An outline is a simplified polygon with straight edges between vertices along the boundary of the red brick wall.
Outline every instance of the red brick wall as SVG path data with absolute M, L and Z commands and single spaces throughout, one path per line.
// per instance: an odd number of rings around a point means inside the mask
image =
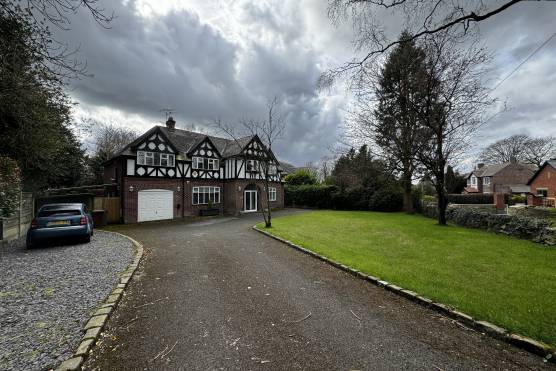
M 185 183 L 186 192 L 185 195 L 185 216 L 196 216 L 200 215 L 200 210 L 207 209 L 207 204 L 199 205 L 193 205 L 193 187 L 203 186 L 207 186 L 220 187 L 220 203 L 214 205 L 215 208 L 219 208 L 220 215 L 224 213 L 224 184 L 222 181 L 210 180 L 186 180 Z
M 119 176 L 121 176 L 121 171 L 120 160 L 116 159 L 106 166 L 104 166 L 103 179 L 104 183 L 111 183 L 115 182 L 119 183 L 120 179 L 119 180 Z
M 531 193 L 537 194 L 537 188 L 548 188 L 548 197 L 556 197 L 556 170 L 551 166 L 547 164 L 537 176 L 530 185 L 531 187 Z
M 123 207 L 124 223 L 137 223 L 138 196 L 138 192 L 142 190 L 153 189 L 164 189 L 174 191 L 174 218 L 179 218 L 183 216 L 198 216 L 201 209 L 206 209 L 208 205 L 193 205 L 192 200 L 192 191 L 193 187 L 202 186 L 217 186 L 221 188 L 221 202 L 213 206 L 220 208 L 220 214 L 228 214 L 235 215 L 243 211 L 244 199 L 244 191 L 247 186 L 254 183 L 259 187 L 261 191 L 265 183 L 261 181 L 245 180 L 222 181 L 212 180 L 186 180 L 182 182 L 182 179 L 153 178 L 123 177 L 121 192 Z M 284 188 L 282 183 L 273 183 L 269 184 L 277 189 L 277 200 L 270 203 L 273 209 L 284 207 Z M 261 192 L 262 197 L 261 202 L 266 205 L 265 192 Z M 130 186 L 133 186 L 133 192 L 129 191 Z
M 142 178 L 124 177 L 122 183 L 121 196 L 123 200 L 123 209 L 124 223 L 137 223 L 138 205 L 138 192 L 142 190 L 155 189 L 162 189 L 174 191 L 174 218 L 181 217 L 182 199 L 182 189 L 181 179 L 170 179 Z M 133 191 L 130 192 L 130 186 L 133 186 Z M 178 192 L 178 185 L 180 189 Z
M 226 198 L 225 203 L 225 213 L 234 215 L 243 211 L 244 207 L 244 191 L 247 186 L 254 183 L 259 189 L 259 191 L 262 196 L 260 201 L 266 206 L 266 192 L 263 193 L 264 181 L 246 180 L 239 179 L 241 180 L 233 180 L 225 182 L 225 194 Z M 280 209 L 284 207 L 284 187 L 282 183 L 276 182 L 271 182 L 269 187 L 275 187 L 277 191 L 276 201 L 271 201 L 271 209 Z

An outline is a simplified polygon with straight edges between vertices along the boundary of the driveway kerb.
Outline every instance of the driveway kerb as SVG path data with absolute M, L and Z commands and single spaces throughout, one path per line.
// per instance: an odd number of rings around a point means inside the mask
M 103 303 L 97 307 L 93 314 L 87 322 L 83 329 L 84 335 L 83 339 L 80 343 L 75 351 L 73 356 L 63 362 L 57 367 L 56 371 L 68 371 L 79 370 L 85 359 L 94 345 L 106 323 L 116 307 L 139 264 L 144 252 L 143 245 L 129 236 L 117 232 L 105 231 L 104 232 L 116 234 L 128 239 L 132 242 L 135 248 L 135 255 L 133 260 L 124 271 L 120 274 L 120 278 L 116 286 Z
M 556 350 L 545 344 L 528 337 L 514 333 L 510 333 L 505 329 L 486 321 L 480 321 L 476 320 L 471 316 L 456 310 L 444 304 L 436 302 L 411 291 L 390 283 L 377 277 L 369 275 L 305 248 L 260 229 L 255 224 L 252 228 L 256 231 L 327 263 L 348 273 L 372 283 L 377 286 L 382 287 L 392 292 L 445 315 L 458 322 L 471 327 L 492 337 L 510 344 L 545 358 L 545 360 L 556 363 Z

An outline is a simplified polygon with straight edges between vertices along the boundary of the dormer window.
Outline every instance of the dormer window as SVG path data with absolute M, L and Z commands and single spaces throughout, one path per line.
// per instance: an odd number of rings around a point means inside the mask
M 473 175 L 472 177 L 471 175 L 471 184 L 472 186 L 476 186 L 477 184 L 477 177 Z
M 174 167 L 175 161 L 175 154 L 168 154 L 156 152 L 141 151 L 137 151 L 137 165 L 157 166 L 170 167 Z
M 217 159 L 209 158 L 197 157 L 193 157 L 192 160 L 192 165 L 193 169 L 206 170 L 218 170 L 219 168 L 219 160 Z

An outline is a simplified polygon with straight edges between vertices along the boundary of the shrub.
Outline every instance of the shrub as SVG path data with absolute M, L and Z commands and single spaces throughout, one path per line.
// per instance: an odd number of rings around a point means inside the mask
M 436 203 L 437 201 L 437 200 L 436 196 L 427 195 L 423 195 L 422 198 L 423 201 L 426 202 L 432 202 Z
M 318 183 L 318 178 L 315 172 L 308 169 L 302 168 L 291 174 L 288 174 L 284 179 L 287 184 L 293 185 L 316 184 Z
M 369 209 L 375 211 L 385 211 L 389 212 L 396 211 L 400 211 L 403 206 L 403 194 L 401 190 L 395 189 L 391 189 L 385 188 L 377 191 L 370 197 L 369 204 Z
M 8 157 L 0 155 L 0 217 L 7 217 L 17 210 L 21 183 L 20 171 L 16 161 Z
M 510 201 L 509 203 L 513 205 L 515 204 L 522 203 L 526 203 L 527 199 L 527 197 L 522 195 L 512 195 L 509 201 Z
M 494 204 L 494 199 L 493 194 L 448 194 L 447 199 L 448 203 L 461 204 Z
M 317 207 L 318 208 L 331 208 L 332 206 L 331 199 L 333 198 L 332 194 L 338 189 L 335 186 L 327 185 L 308 184 L 295 186 L 293 185 L 286 184 L 285 189 L 285 202 L 287 206 Z

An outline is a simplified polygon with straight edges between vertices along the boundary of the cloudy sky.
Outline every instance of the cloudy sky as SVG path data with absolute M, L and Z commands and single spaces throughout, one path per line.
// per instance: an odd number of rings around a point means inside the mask
M 279 158 L 297 165 L 314 162 L 329 154 L 341 135 L 344 112 L 349 106 L 349 95 L 341 84 L 326 92 L 317 91 L 316 82 L 320 73 L 353 57 L 351 27 L 349 23 L 333 26 L 327 16 L 327 2 L 320 0 L 237 1 L 115 0 L 101 4 L 108 10 L 113 10 L 116 16 L 109 29 L 101 28 L 84 10 L 72 18 L 71 31 L 60 33 L 60 38 L 80 48 L 80 57 L 87 61 L 88 70 L 93 77 L 72 81 L 70 94 L 79 104 L 75 111 L 76 118 L 90 117 L 143 131 L 165 120 L 162 108 L 173 107 L 178 127 L 209 131 L 206 124 L 218 118 L 231 123 L 244 118 L 264 118 L 266 101 L 275 96 L 279 97 L 287 122 L 285 137 L 274 147 Z M 556 36 L 546 46 L 497 89 L 492 94 L 508 104 L 508 110 L 498 115 L 484 126 L 475 141 L 478 145 L 470 151 L 471 156 L 483 146 L 497 139 L 513 134 L 524 133 L 536 136 L 556 134 Z M 494 86 L 555 32 L 556 3 L 527 2 L 514 6 L 500 15 L 480 24 L 481 38 L 495 55 L 490 84 Z M 400 33 L 400 21 L 394 16 L 389 16 L 389 32 Z

